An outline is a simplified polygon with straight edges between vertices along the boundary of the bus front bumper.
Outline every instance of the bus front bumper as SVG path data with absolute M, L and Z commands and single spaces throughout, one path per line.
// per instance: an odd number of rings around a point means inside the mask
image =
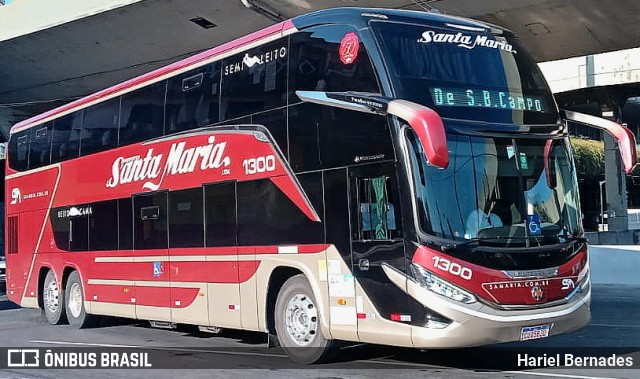
M 565 304 L 544 308 L 520 310 L 501 310 L 479 302 L 469 305 L 446 299 L 421 287 L 415 289 L 411 295 L 424 305 L 452 321 L 445 327 L 440 328 L 412 326 L 411 330 L 413 346 L 419 348 L 449 348 L 478 346 L 504 342 L 518 341 L 532 337 L 524 332 L 530 327 L 538 326 L 542 329 L 547 329 L 550 336 L 576 331 L 586 326 L 590 320 L 590 285 L 587 284 L 582 291 L 577 293 Z

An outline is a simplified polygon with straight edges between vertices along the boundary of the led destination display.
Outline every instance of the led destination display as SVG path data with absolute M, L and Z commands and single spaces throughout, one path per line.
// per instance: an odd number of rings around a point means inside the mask
M 531 111 L 536 112 L 547 113 L 549 108 L 548 104 L 543 97 L 531 96 L 526 96 L 521 93 L 514 92 L 483 89 L 455 88 L 437 87 L 431 87 L 430 92 L 433 101 L 436 106 L 467 107 L 489 108 L 498 109 Z

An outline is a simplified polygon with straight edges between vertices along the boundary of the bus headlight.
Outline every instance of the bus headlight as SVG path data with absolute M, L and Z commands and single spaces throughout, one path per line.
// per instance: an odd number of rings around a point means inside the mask
M 471 304 L 477 301 L 476 297 L 472 294 L 440 278 L 417 264 L 411 264 L 411 268 L 415 279 L 421 284 L 421 286 L 435 293 L 466 304 Z

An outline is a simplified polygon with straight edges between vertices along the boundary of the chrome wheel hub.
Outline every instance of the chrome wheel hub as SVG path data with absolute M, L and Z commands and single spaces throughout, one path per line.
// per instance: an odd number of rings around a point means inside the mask
M 44 289 L 44 294 L 43 298 L 45 307 L 52 313 L 56 313 L 58 311 L 59 303 L 59 289 L 56 281 L 54 280 L 49 283 Z
M 79 318 L 82 310 L 82 292 L 81 287 L 79 283 L 73 283 L 70 288 L 69 292 L 68 307 L 71 314 L 75 318 Z
M 318 323 L 317 310 L 314 303 L 307 295 L 301 294 L 296 294 L 291 298 L 287 304 L 285 312 L 285 322 L 286 330 L 290 338 L 299 346 L 307 346 L 312 343 L 317 332 Z

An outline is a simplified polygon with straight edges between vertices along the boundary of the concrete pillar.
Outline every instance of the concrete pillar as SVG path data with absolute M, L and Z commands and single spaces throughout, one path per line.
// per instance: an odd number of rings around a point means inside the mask
M 592 55 L 587 55 L 586 58 L 586 81 L 587 87 L 590 87 L 595 86 L 595 73 L 594 56 Z
M 608 218 L 608 231 L 615 231 L 628 230 L 628 217 L 627 210 L 628 204 L 627 200 L 626 177 L 622 167 L 617 141 L 607 133 L 603 133 L 605 154 L 606 206 Z

